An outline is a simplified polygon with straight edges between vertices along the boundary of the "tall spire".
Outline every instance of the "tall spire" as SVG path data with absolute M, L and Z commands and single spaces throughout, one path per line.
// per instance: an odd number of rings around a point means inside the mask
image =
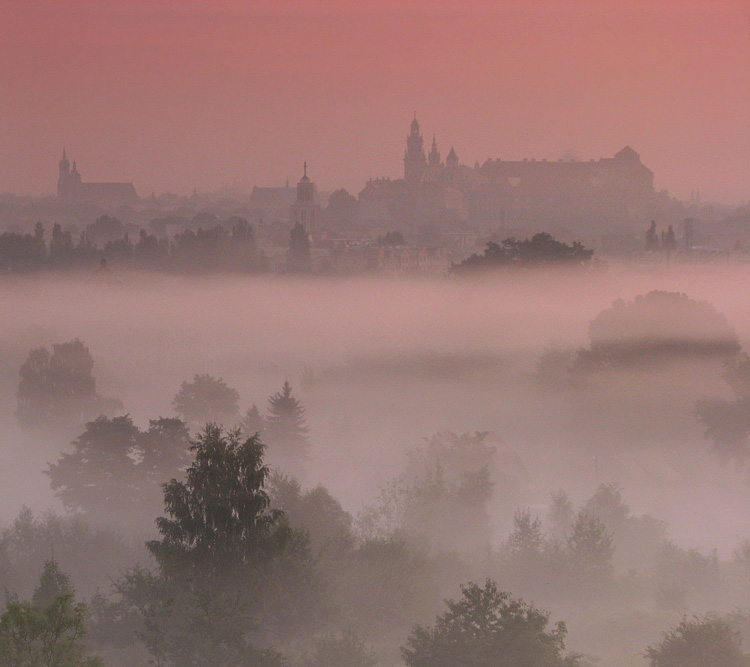
M 304 173 L 304 177 L 307 177 L 307 164 L 305 160 L 303 167 Z

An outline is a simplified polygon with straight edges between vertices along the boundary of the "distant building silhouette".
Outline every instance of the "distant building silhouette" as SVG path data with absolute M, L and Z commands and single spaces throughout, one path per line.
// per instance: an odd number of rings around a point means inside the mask
M 425 156 L 423 137 L 415 114 L 406 141 L 403 179 L 370 179 L 359 194 L 363 218 L 372 224 L 433 225 L 452 227 L 462 221 L 489 228 L 549 225 L 574 225 L 579 228 L 646 221 L 652 216 L 656 198 L 653 172 L 643 165 L 637 152 L 628 145 L 610 158 L 589 161 L 563 160 L 552 161 L 531 159 L 516 161 L 490 159 L 473 167 L 462 165 L 453 146 L 443 163 L 434 134 L 430 154 Z
M 297 184 L 296 197 L 296 201 L 290 206 L 290 217 L 292 226 L 300 226 L 306 231 L 308 235 L 314 235 L 318 230 L 321 213 L 321 207 L 316 201 L 314 184 L 307 175 L 307 164 L 305 161 L 303 169 L 303 175 Z
M 59 163 L 59 174 L 57 190 L 59 198 L 68 201 L 94 201 L 102 203 L 128 203 L 138 201 L 138 196 L 132 183 L 89 183 L 83 182 L 75 161 L 71 167 L 64 148 L 62 157 Z

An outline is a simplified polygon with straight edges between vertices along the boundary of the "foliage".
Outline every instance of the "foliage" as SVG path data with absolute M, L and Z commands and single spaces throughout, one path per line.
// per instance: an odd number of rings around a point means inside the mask
M 46 471 L 54 490 L 68 508 L 86 513 L 89 517 L 104 521 L 114 520 L 131 525 L 158 510 L 161 494 L 160 487 L 164 480 L 177 475 L 188 460 L 189 446 L 187 426 L 177 418 L 164 418 L 150 421 L 148 431 L 142 431 L 134 425 L 130 415 L 109 419 L 102 416 L 86 425 L 86 429 L 73 443 L 74 452 L 66 453 Z
M 494 489 L 490 472 L 496 449 L 486 442 L 489 433 L 461 434 L 442 432 L 426 440 L 425 445 L 409 452 L 407 467 L 401 475 L 383 488 L 375 504 L 365 509 L 358 520 L 361 533 L 368 538 L 386 539 L 395 534 L 408 535 L 411 541 L 422 547 L 441 549 L 471 551 L 485 547 L 489 539 L 489 520 L 486 507 Z
M 103 667 L 102 660 L 88 655 L 85 639 L 87 610 L 86 605 L 74 602 L 74 596 L 69 581 L 57 568 L 56 563 L 48 560 L 32 604 L 16 601 L 10 601 L 0 619 L 0 665 L 11 667 Z
M 52 555 L 73 578 L 79 590 L 86 595 L 93 593 L 96 587 L 107 584 L 110 573 L 130 565 L 135 557 L 133 548 L 110 532 L 92 528 L 79 517 L 61 517 L 51 513 L 36 517 L 29 508 L 23 508 L 10 525 L 0 530 L 0 589 L 12 595 L 23 597 L 30 595 L 47 558 Z
M 103 398 L 96 393 L 96 383 L 93 373 L 94 361 L 87 347 L 79 339 L 70 342 L 52 345 L 52 354 L 45 348 L 32 349 L 20 370 L 20 380 L 17 395 L 17 417 L 24 426 L 76 425 L 83 423 L 101 414 L 110 414 L 122 409 L 122 404 L 119 400 Z
M 311 272 L 311 259 L 310 242 L 308 234 L 304 226 L 299 222 L 290 230 L 289 244 L 287 256 L 287 272 L 295 274 L 302 274 Z
M 162 538 L 146 543 L 158 566 L 156 574 L 135 569 L 118 582 L 120 617 L 127 618 L 133 611 L 141 619 L 138 634 L 158 664 L 202 667 L 231 664 L 283 665 L 281 655 L 258 644 L 271 628 L 284 633 L 306 621 L 310 625 L 320 614 L 313 564 L 306 535 L 290 528 L 281 510 L 272 509 L 265 487 L 270 472 L 263 462 L 264 446 L 256 435 L 241 441 L 239 430 L 226 432 L 211 422 L 198 435 L 193 446 L 195 458 L 183 483 L 174 479 L 164 486 L 165 516 L 156 520 Z
M 209 423 L 198 436 L 192 448 L 195 454 L 194 463 L 188 468 L 185 482 L 174 479 L 164 485 L 165 512 L 170 516 L 157 518 L 157 526 L 163 539 L 149 542 L 147 546 L 165 573 L 190 573 L 196 576 L 229 578 L 245 565 L 262 563 L 280 554 L 290 537 L 290 532 L 282 518 L 282 511 L 270 508 L 270 500 L 265 488 L 269 472 L 262 459 L 265 447 L 256 435 L 242 442 L 238 431 L 223 432 L 219 426 Z
M 272 461 L 279 464 L 283 470 L 295 474 L 302 473 L 304 462 L 308 459 L 310 446 L 307 436 L 309 431 L 305 419 L 305 411 L 299 400 L 295 397 L 290 383 L 286 380 L 280 391 L 271 396 L 268 400 L 269 405 L 268 414 L 265 421 L 266 427 L 265 435 Z
M 677 627 L 667 631 L 661 641 L 645 650 L 651 667 L 749 667 L 750 657 L 742 653 L 740 635 L 723 620 L 715 616 L 707 615 L 690 619 L 684 618 Z
M 487 580 L 483 588 L 475 583 L 461 588 L 462 596 L 458 601 L 446 600 L 448 610 L 437 618 L 434 627 L 415 626 L 402 649 L 402 655 L 408 667 L 453 667 L 458 664 L 467 667 L 558 667 L 577 665 L 576 659 L 563 656 L 566 629 L 564 623 L 558 623 L 554 629 L 548 631 L 549 615 L 499 590 L 494 582 Z
M 525 269 L 554 266 L 565 267 L 586 267 L 591 265 L 593 250 L 588 249 L 581 243 L 576 241 L 569 245 L 553 238 L 549 233 L 541 232 L 527 239 L 508 238 L 499 243 L 492 241 L 488 242 L 484 253 L 480 255 L 474 254 L 458 264 L 452 265 L 451 272 L 455 274 L 464 274 L 499 268 L 521 268 Z
M 614 553 L 613 536 L 599 519 L 581 511 L 577 516 L 566 542 L 569 553 L 570 564 L 574 578 L 584 588 L 594 587 L 610 580 L 613 574 L 612 565 L 612 558 Z
M 704 435 L 711 441 L 713 452 L 724 462 L 732 461 L 741 466 L 750 465 L 750 445 L 748 441 L 750 434 L 750 357 L 745 353 L 726 362 L 724 376 L 723 376 L 733 395 L 733 400 L 717 398 L 699 400 L 696 404 L 696 415 L 705 428 Z
M 229 426 L 233 426 L 238 419 L 239 410 L 238 406 L 239 394 L 236 390 L 230 387 L 220 378 L 216 378 L 207 374 L 196 374 L 191 382 L 184 381 L 172 402 L 173 407 L 179 416 L 192 427 L 211 421 Z
M 590 350 L 582 361 L 601 363 L 630 363 L 639 359 L 652 360 L 656 358 L 717 356 L 729 357 L 737 353 L 740 348 L 737 336 L 724 317 L 709 303 L 696 301 L 681 292 L 653 291 L 645 295 L 640 295 L 630 302 L 619 299 L 592 320 L 589 326 Z

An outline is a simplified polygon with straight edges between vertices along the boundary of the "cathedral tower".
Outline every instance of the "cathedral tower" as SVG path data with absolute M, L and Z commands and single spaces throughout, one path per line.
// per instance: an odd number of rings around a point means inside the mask
M 407 137 L 407 144 L 404 159 L 404 178 L 409 185 L 418 185 L 421 179 L 427 163 L 425 155 L 423 139 L 419 130 L 419 124 L 415 115 L 411 124 L 410 133 Z
M 59 175 L 57 187 L 58 197 L 63 198 L 69 198 L 70 194 L 69 190 L 70 172 L 70 164 L 67 158 L 65 149 L 64 147 L 61 160 L 59 162 Z

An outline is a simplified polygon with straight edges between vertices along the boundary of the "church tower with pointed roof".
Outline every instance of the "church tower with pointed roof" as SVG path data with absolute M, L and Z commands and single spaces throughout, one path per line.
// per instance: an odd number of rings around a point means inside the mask
M 315 185 L 310 179 L 307 174 L 307 163 L 305 162 L 303 166 L 303 175 L 297 185 L 297 195 L 296 200 L 290 207 L 290 215 L 292 226 L 300 225 L 306 230 L 309 235 L 315 234 L 318 230 L 321 212 L 321 207 L 315 200 Z
M 404 178 L 410 186 L 418 186 L 427 164 L 427 160 L 425 155 L 423 138 L 420 133 L 419 125 L 415 113 L 406 142 L 406 149 L 404 157 Z
M 435 135 L 433 132 L 433 140 L 430 152 L 428 158 L 428 162 L 429 166 L 434 167 L 439 167 L 441 164 L 441 156 L 437 144 Z

